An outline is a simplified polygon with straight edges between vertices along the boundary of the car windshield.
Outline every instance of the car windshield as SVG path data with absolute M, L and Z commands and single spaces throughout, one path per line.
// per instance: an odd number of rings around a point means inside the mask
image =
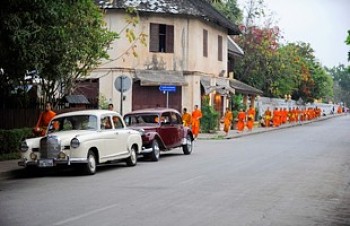
M 126 115 L 124 118 L 124 120 L 127 126 L 137 125 L 152 124 L 158 124 L 159 122 L 159 118 L 158 114 L 154 113 L 152 114 L 140 114 Z
M 76 116 L 71 116 L 61 117 L 51 121 L 49 128 L 49 132 L 65 131 L 76 130 L 97 130 L 97 117 L 94 115 L 74 115 Z

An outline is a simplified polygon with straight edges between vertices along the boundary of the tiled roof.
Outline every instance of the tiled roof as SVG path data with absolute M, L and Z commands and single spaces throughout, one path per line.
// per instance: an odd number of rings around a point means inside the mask
M 262 95 L 263 93 L 264 92 L 258 89 L 248 85 L 238 80 L 234 79 L 230 79 L 230 86 L 235 89 L 237 93 L 245 94 L 250 95 Z
M 193 16 L 218 25 L 227 29 L 229 35 L 236 35 L 240 34 L 238 27 L 229 20 L 215 9 L 208 1 L 204 0 L 94 0 L 101 8 L 110 9 L 124 9 L 130 7 L 136 8 L 139 12 L 155 13 L 160 14 L 167 14 L 180 15 Z
M 65 98 L 67 102 L 67 103 L 74 104 L 90 104 L 86 97 L 83 95 L 68 95 L 66 96 L 65 97 Z

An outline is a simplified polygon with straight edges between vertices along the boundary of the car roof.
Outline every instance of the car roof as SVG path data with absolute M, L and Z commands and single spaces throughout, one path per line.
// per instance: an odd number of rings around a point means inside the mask
M 100 110 L 94 109 L 96 110 L 82 110 L 69 112 L 56 115 L 55 119 L 57 117 L 75 116 L 78 115 L 92 115 L 99 116 L 107 114 L 112 114 L 117 115 L 121 117 L 121 116 L 118 112 L 106 110 Z
M 159 114 L 166 112 L 174 112 L 180 114 L 176 109 L 170 108 L 165 108 L 158 107 L 154 108 L 149 108 L 137 110 L 130 112 L 124 115 L 132 114 L 145 113 L 161 113 Z

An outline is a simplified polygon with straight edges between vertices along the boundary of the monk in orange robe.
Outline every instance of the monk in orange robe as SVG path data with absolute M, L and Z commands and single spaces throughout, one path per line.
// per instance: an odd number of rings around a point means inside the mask
M 224 118 L 224 130 L 226 134 L 227 137 L 229 131 L 230 130 L 233 118 L 233 115 L 231 111 L 227 108 L 226 111 Z
M 281 124 L 285 124 L 287 122 L 288 118 L 288 112 L 286 108 L 284 108 L 282 109 L 280 115 L 281 113 Z
M 188 113 L 186 108 L 184 108 L 183 111 L 182 119 L 183 123 L 184 126 L 187 127 L 191 127 L 192 123 L 192 117 L 190 113 Z
M 281 116 L 280 114 L 280 110 L 276 107 L 273 112 L 273 126 L 275 127 L 279 127 L 280 125 Z
M 252 106 L 248 109 L 247 114 L 247 127 L 250 132 L 252 130 L 254 126 L 255 116 L 255 108 Z
M 239 112 L 238 111 L 237 120 L 237 126 L 236 126 L 238 131 L 241 132 L 244 130 L 245 124 L 246 115 L 244 111 L 241 108 Z
M 199 133 L 200 127 L 200 120 L 202 117 L 202 113 L 200 109 L 198 109 L 198 105 L 195 105 L 194 110 L 192 113 L 192 132 L 194 136 L 195 140 L 197 138 Z
M 264 114 L 265 127 L 270 127 L 270 125 L 272 117 L 272 113 L 269 108 L 268 106 Z
M 51 120 L 56 114 L 53 110 L 52 112 L 52 104 L 49 102 L 47 102 L 45 106 L 45 111 L 41 113 L 38 120 L 36 125 L 34 129 L 34 132 L 36 135 L 43 136 L 45 135 L 47 128 Z

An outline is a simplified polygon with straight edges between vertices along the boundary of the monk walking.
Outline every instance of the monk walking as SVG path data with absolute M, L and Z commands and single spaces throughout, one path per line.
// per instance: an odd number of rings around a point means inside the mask
M 230 130 L 233 118 L 233 115 L 231 111 L 227 108 L 226 111 L 224 118 L 224 130 L 226 134 L 227 137 L 229 131 Z
M 183 111 L 182 119 L 183 123 L 184 126 L 187 127 L 191 127 L 192 123 L 192 118 L 191 114 L 187 112 L 187 108 L 184 108 Z
M 56 114 L 53 110 L 52 112 L 52 106 L 51 102 L 47 102 L 45 105 L 45 111 L 41 113 L 38 120 L 36 125 L 34 129 L 34 133 L 38 135 L 43 136 L 45 135 L 47 128 L 51 120 Z
M 200 120 L 202 117 L 202 113 L 200 109 L 198 109 L 198 105 L 195 105 L 194 110 L 192 113 L 192 132 L 194 136 L 195 140 L 197 138 L 199 133 L 200 127 Z
M 247 127 L 249 131 L 253 131 L 252 130 L 254 126 L 255 116 L 255 110 L 253 106 L 252 106 L 248 109 L 247 114 Z
M 271 119 L 272 119 L 271 115 L 272 117 L 272 113 L 269 108 L 268 106 L 267 109 L 265 111 L 264 115 L 265 127 L 270 127 Z
M 279 127 L 280 125 L 281 116 L 280 114 L 280 110 L 276 107 L 274 111 L 273 112 L 273 126 L 275 127 Z
M 238 132 L 242 132 L 244 130 L 245 124 L 246 115 L 244 111 L 241 108 L 239 112 L 238 111 L 237 120 L 237 128 Z

